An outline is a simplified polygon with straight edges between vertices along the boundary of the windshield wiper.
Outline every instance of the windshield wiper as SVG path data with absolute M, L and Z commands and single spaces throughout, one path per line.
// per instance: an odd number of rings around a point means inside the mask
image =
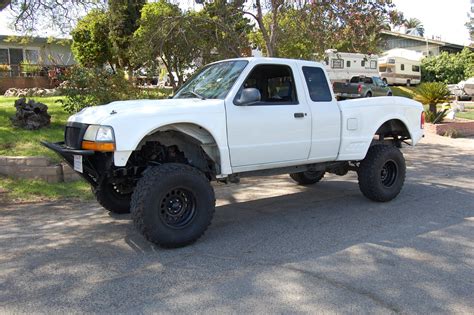
M 200 94 L 196 92 L 193 90 L 191 91 L 189 91 L 189 93 L 197 97 L 202 100 L 206 100 L 206 98 Z

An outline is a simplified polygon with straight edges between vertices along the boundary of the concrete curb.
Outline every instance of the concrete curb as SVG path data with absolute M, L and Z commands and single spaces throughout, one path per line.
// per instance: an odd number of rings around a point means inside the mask
M 47 157 L 36 156 L 32 157 L 14 156 L 0 156 L 0 175 L 3 175 L 15 178 L 26 179 L 39 179 L 47 181 L 49 183 L 70 182 L 78 180 L 82 178 L 65 163 L 54 163 Z

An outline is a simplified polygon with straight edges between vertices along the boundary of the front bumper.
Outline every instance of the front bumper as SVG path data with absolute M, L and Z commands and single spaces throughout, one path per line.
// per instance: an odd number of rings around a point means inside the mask
M 50 149 L 62 157 L 69 166 L 74 169 L 74 155 L 79 155 L 83 157 L 83 173 L 76 172 L 81 176 L 87 181 L 93 185 L 97 185 L 97 180 L 100 174 L 99 175 L 97 164 L 97 155 L 95 151 L 90 150 L 72 149 L 66 146 L 64 142 L 59 142 L 53 143 L 45 141 L 41 141 L 42 145 Z

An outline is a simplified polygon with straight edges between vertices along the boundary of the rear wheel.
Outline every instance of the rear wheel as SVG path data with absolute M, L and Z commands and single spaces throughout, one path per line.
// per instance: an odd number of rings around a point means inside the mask
M 389 201 L 395 198 L 400 192 L 404 184 L 406 169 L 405 161 L 403 155 L 397 147 L 386 145 L 375 145 L 370 148 L 365 159 L 361 161 L 358 171 L 358 175 L 359 187 L 364 196 L 374 201 L 383 202 Z
M 92 189 L 98 203 L 107 210 L 114 213 L 121 214 L 130 213 L 130 205 L 132 193 L 132 190 L 121 187 L 105 179 L 100 185 Z
M 292 173 L 291 172 L 290 177 L 299 184 L 302 185 L 309 185 L 314 184 L 318 182 L 324 177 L 325 171 L 305 171 L 307 172 Z
M 411 81 L 409 80 L 407 80 L 406 85 L 408 87 L 412 86 L 411 85 Z
M 365 96 L 367 98 L 368 98 L 372 97 L 372 93 L 371 92 L 367 92 Z
M 181 247 L 192 243 L 202 236 L 211 222 L 215 209 L 215 198 L 213 189 L 205 175 L 197 169 L 187 165 L 175 163 L 169 163 L 147 169 L 137 185 L 132 197 L 131 212 L 133 221 L 137 229 L 150 241 L 163 247 Z

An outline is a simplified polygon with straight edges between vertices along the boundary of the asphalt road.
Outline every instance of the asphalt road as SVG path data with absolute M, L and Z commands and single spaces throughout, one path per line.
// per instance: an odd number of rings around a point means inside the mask
M 328 176 L 320 183 L 312 187 L 298 187 L 286 176 L 245 180 L 240 185 L 217 186 L 218 205 L 213 223 L 205 236 L 192 246 L 175 250 L 164 250 L 151 245 L 135 232 L 128 215 L 120 216 L 110 215 L 95 203 L 63 203 L 3 205 L 0 214 L 0 313 L 149 313 L 153 312 L 234 313 L 457 313 L 474 314 L 474 139 L 458 139 L 432 138 L 415 148 L 403 149 L 408 162 L 407 182 L 401 195 L 394 201 L 382 204 L 369 201 L 360 194 L 354 175 L 344 177 Z

